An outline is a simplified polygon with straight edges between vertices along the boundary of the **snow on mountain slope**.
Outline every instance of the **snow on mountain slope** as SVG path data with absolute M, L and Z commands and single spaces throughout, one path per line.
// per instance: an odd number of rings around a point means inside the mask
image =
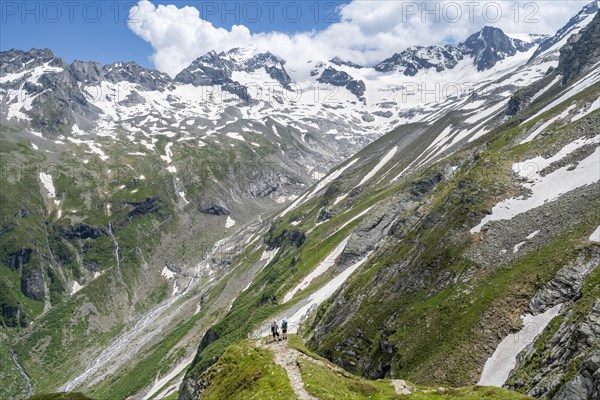
M 432 226 L 445 212 L 422 219 L 394 220 L 396 216 L 414 208 L 439 182 L 464 173 L 479 154 L 464 154 L 465 149 L 482 149 L 494 136 L 489 134 L 509 118 L 504 112 L 513 93 L 545 76 L 558 59 L 533 58 L 534 47 L 517 51 L 518 39 L 492 30 L 489 37 L 507 46 L 504 52 L 488 55 L 489 46 L 479 47 L 476 36 L 470 45 L 469 55 L 449 63 L 434 52 L 420 51 L 414 54 L 434 66 L 419 69 L 410 77 L 398 70 L 386 72 L 336 59 L 315 66 L 316 74 L 306 82 L 293 82 L 293 72 L 287 73 L 284 60 L 250 48 L 209 55 L 195 63 L 178 80 L 127 62 L 102 67 L 95 63 L 66 63 L 45 52 L 5 52 L 0 82 L 6 113 L 1 116 L 16 139 L 24 139 L 30 153 L 34 138 L 37 152 L 76 153 L 99 167 L 95 178 L 121 159 L 137 176 L 145 176 L 151 185 L 166 172 L 167 180 L 156 182 L 169 209 L 181 219 L 183 230 L 198 224 L 197 214 L 204 214 L 219 232 L 243 230 L 248 218 L 224 203 L 222 199 L 250 210 L 266 210 L 273 215 L 285 208 L 272 222 L 283 225 L 296 244 L 317 237 L 323 241 L 348 239 L 334 264 L 308 265 L 298 279 L 266 299 L 251 304 L 252 310 L 284 295 L 293 307 L 284 313 L 297 323 L 332 296 L 352 278 L 352 272 L 375 262 L 360 257 L 371 254 L 369 246 L 384 236 L 382 232 L 361 230 L 381 223 L 397 233 L 399 244 L 404 222 Z M 166 299 L 139 311 L 139 321 L 119 321 L 123 331 L 105 339 L 108 346 L 89 348 L 65 374 L 72 389 L 127 378 L 127 366 L 179 326 L 170 322 L 193 315 L 202 320 L 179 344 L 188 352 L 181 359 L 165 358 L 171 363 L 143 382 L 152 393 L 168 393 L 182 374 L 194 343 L 229 309 L 236 311 L 237 296 L 249 297 L 258 292 L 251 281 L 259 274 L 271 274 L 273 267 L 291 271 L 297 255 L 283 254 L 292 264 L 266 267 L 277 256 L 281 243 L 262 247 L 268 228 L 242 239 L 246 246 L 259 246 L 257 268 L 247 275 L 237 260 L 224 269 L 204 271 L 202 284 L 228 285 L 223 298 L 195 283 L 194 267 L 174 265 L 168 280 L 163 275 L 165 260 L 144 268 L 139 276 L 157 275 L 160 284 L 167 287 Z M 534 174 L 535 181 L 520 185 L 532 191 L 532 199 L 512 197 L 517 207 L 530 200 L 526 213 L 551 204 L 569 194 L 598 182 L 593 170 L 597 150 L 573 165 L 559 165 L 598 142 L 584 142 L 564 147 L 560 159 L 548 154 L 527 160 L 554 170 Z M 199 189 L 200 175 L 184 174 L 188 163 L 212 155 L 225 160 L 250 160 L 298 169 L 299 175 L 273 173 L 278 181 L 255 181 L 240 190 L 240 179 L 219 180 L 209 173 L 205 191 Z M 532 145 L 551 134 L 553 126 L 595 117 L 597 98 L 546 118 L 535 112 L 536 126 L 524 128 L 516 143 L 531 134 Z M 123 252 L 129 237 L 114 235 L 109 223 L 107 274 L 97 280 L 73 279 L 68 275 L 68 291 L 80 289 L 70 297 L 76 302 L 109 277 L 119 277 Z M 102 222 L 120 211 L 129 221 L 154 193 L 130 199 L 139 189 L 129 183 L 113 187 L 117 202 L 98 204 Z M 560 78 L 548 74 L 549 85 L 536 93 L 541 109 L 568 101 L 598 83 L 594 72 L 547 103 L 548 93 L 555 97 Z M 494 249 L 518 258 L 531 251 L 548 232 L 528 226 L 526 232 Z M 382 205 L 368 196 L 376 192 L 387 197 L 400 177 L 408 179 L 406 190 Z M 489 221 L 482 215 L 464 230 L 466 238 L 469 227 L 498 220 L 511 224 L 519 218 L 501 219 L 495 209 Z M 438 161 L 447 159 L 435 174 L 414 182 L 414 177 Z M 51 218 L 69 225 L 62 215 L 74 212 L 61 201 Z M 152 159 L 152 169 L 139 170 L 133 159 Z M 439 258 L 418 264 L 434 270 L 439 260 L 453 259 L 441 253 Z M 458 282 L 462 277 L 453 270 L 439 282 Z M 60 196 L 64 190 L 65 182 L 51 171 Z M 351 236 L 338 234 L 351 223 L 359 226 Z M 221 299 L 209 312 L 203 313 L 207 293 L 210 302 Z M 138 230 L 162 225 L 159 217 Z M 298 287 L 307 287 L 312 293 L 287 293 Z M 48 111 L 56 112 L 55 127 L 45 115 Z M 387 142 L 371 142 L 388 132 Z M 26 211 L 10 209 L 10 215 L 21 215 Z M 68 105 L 60 109 L 46 108 L 54 104 Z M 172 248 L 186 247 L 175 239 Z M 194 281 L 193 295 L 185 288 Z M 459 192 L 469 179 L 457 183 Z M 41 291 L 49 278 L 41 277 Z M 270 201 L 268 208 L 253 207 Z M 340 272 L 332 267 L 342 265 L 347 268 Z M 116 286 L 126 294 L 128 285 Z M 84 195 L 78 205 L 93 197 Z M 24 67 L 26 58 L 35 60 Z M 207 166 L 195 164 L 198 171 Z M 43 132 L 35 138 L 29 133 Z
M 522 316 L 523 328 L 519 332 L 507 336 L 500 344 L 492 356 L 487 361 L 485 365 L 480 379 L 477 385 L 486 386 L 493 386 L 502 387 L 505 383 L 510 373 L 516 365 L 517 356 L 531 343 L 540 335 L 553 318 L 557 316 L 560 312 L 562 305 L 558 305 L 541 314 L 533 316 L 529 314 Z
M 350 236 L 348 236 L 329 254 L 325 258 L 313 271 L 307 275 L 301 283 L 300 283 L 284 296 L 282 303 L 285 303 L 292 299 L 296 293 L 308 287 L 313 280 L 329 270 L 335 263 L 338 256 L 342 253 L 346 246 Z
M 585 140 L 578 140 L 568 144 L 555 155 L 546 159 L 539 157 L 513 165 L 513 170 L 528 181 L 523 186 L 531 191 L 527 197 L 521 196 L 504 200 L 493 207 L 492 214 L 488 215 L 475 227 L 470 230 L 471 233 L 478 233 L 486 223 L 493 221 L 511 219 L 516 216 L 555 200 L 565 194 L 583 186 L 594 184 L 600 180 L 600 147 L 597 147 L 593 153 L 581 161 L 574 167 L 570 165 L 560 168 L 546 175 L 540 174 L 544 169 L 568 156 L 581 147 L 588 145 L 600 144 L 600 136 Z

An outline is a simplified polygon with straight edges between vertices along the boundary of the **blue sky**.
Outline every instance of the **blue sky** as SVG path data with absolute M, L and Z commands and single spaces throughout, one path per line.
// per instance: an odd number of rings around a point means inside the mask
M 153 67 L 153 62 L 149 59 L 153 52 L 152 46 L 131 31 L 127 24 L 128 10 L 136 5 L 136 1 L 14 1 L 2 0 L 0 4 L 0 47 L 2 51 L 14 48 L 24 50 L 32 48 L 49 48 L 68 62 L 75 60 L 96 61 L 105 64 L 117 61 L 128 61 L 133 60 L 146 67 Z M 292 34 L 299 31 L 322 30 L 332 23 L 340 19 L 335 7 L 348 1 L 329 1 L 318 3 L 314 1 L 259 2 L 223 1 L 171 1 L 152 1 L 154 5 L 173 4 L 178 7 L 191 6 L 198 8 L 203 18 L 218 28 L 230 29 L 235 24 L 243 24 L 253 33 L 277 31 Z

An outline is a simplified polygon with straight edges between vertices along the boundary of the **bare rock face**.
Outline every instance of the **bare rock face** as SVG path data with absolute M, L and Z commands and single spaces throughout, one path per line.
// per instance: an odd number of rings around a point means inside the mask
M 534 315 L 542 313 L 556 305 L 571 302 L 577 299 L 581 296 L 581 292 L 585 279 L 593 269 L 597 266 L 600 261 L 600 251 L 593 256 L 593 257 L 586 261 L 582 257 L 574 263 L 565 267 L 559 271 L 554 279 L 552 280 L 537 293 L 531 301 L 530 308 Z
M 21 284 L 21 289 L 24 294 L 29 297 L 37 301 L 43 301 L 45 293 L 44 291 L 45 283 L 44 278 L 44 274 L 41 266 L 33 266 L 24 273 Z
M 600 344 L 600 299 L 596 300 L 587 314 L 581 319 L 575 317 L 572 304 L 582 296 L 581 290 L 586 277 L 598 267 L 600 259 L 600 251 L 596 250 L 586 257 L 582 255 L 578 260 L 560 270 L 555 277 L 536 294 L 529 305 L 533 313 L 542 312 L 556 304 L 565 304 L 564 319 L 557 331 L 544 343 L 536 345 L 529 345 L 518 358 L 516 367 L 511 374 L 507 384 L 508 388 L 524 392 L 533 397 L 547 397 L 560 400 L 597 398 L 600 392 L 600 375 L 599 371 L 600 355 L 597 349 Z M 533 370 L 537 373 L 530 375 L 525 371 Z M 572 369 L 576 364 L 578 368 L 574 374 Z
M 366 90 L 366 86 L 364 82 L 355 79 L 347 73 L 343 71 L 339 71 L 331 67 L 327 67 L 323 72 L 319 78 L 316 78 L 318 82 L 338 87 L 344 87 L 354 94 L 361 102 L 364 98 L 364 94 Z
M 600 397 L 600 351 L 597 351 L 595 354 L 583 361 L 582 366 L 575 377 L 568 382 L 553 399 L 557 400 L 584 399 L 595 399 Z
M 560 54 L 559 65 L 557 69 L 560 74 L 563 75 L 563 82 L 566 83 L 576 76 L 590 68 L 600 60 L 600 12 L 596 16 L 589 25 L 578 34 L 572 36 L 569 40 L 568 44 L 561 49 Z

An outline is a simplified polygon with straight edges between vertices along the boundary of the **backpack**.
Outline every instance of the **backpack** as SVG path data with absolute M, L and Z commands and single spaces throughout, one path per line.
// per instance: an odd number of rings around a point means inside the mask
M 288 321 L 284 320 L 282 322 L 282 329 L 287 329 L 287 322 Z

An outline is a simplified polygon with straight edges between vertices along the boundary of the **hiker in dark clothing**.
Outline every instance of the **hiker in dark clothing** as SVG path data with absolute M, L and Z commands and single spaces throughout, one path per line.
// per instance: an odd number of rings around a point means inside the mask
M 287 334 L 287 326 L 288 324 L 286 319 L 283 319 L 281 325 L 282 332 L 282 336 L 283 340 L 284 340 L 288 339 Z
M 278 325 L 276 321 L 273 321 L 272 325 L 271 323 L 271 329 L 273 337 L 273 341 L 278 341 L 279 339 L 279 329 Z

